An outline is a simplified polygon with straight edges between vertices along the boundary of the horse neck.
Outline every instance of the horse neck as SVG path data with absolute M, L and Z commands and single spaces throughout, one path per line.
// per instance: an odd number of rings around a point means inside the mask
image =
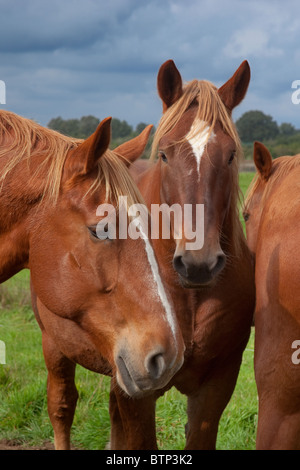
M 247 248 L 247 244 L 246 240 L 236 207 L 233 204 L 229 209 L 227 214 L 226 214 L 222 229 L 221 243 L 223 246 L 224 252 L 227 253 L 237 259 L 242 255 Z
M 242 280 L 248 279 L 248 288 L 245 284 L 245 289 L 251 289 L 254 281 L 252 276 L 254 275 L 253 263 L 254 263 L 253 255 L 249 248 L 237 211 L 232 209 L 227 215 L 224 222 L 223 227 L 221 241 L 221 245 L 224 252 L 227 256 L 229 261 L 226 266 L 225 270 L 227 278 L 238 279 L 240 283 Z
M 30 165 L 24 161 L 15 166 L 7 175 L 2 184 L 0 194 L 0 282 L 3 282 L 28 265 L 30 228 L 37 217 L 37 208 L 42 196 L 42 180 L 34 181 L 30 169 Z
M 34 177 L 34 169 L 41 164 L 41 160 L 36 162 L 22 161 L 13 168 L 7 175 L 1 185 L 0 198 L 0 212 L 3 223 L 1 226 L 1 231 L 4 229 L 9 229 L 9 227 L 19 222 L 31 211 L 42 198 L 44 187 L 44 182 L 46 174 L 46 169 L 40 173 L 38 177 Z

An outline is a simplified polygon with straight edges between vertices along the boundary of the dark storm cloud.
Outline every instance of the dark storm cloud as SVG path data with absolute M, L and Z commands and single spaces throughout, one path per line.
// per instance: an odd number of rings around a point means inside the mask
M 22 53 L 27 52 L 54 51 L 58 49 L 81 49 L 92 45 L 97 41 L 104 39 L 109 32 L 121 19 L 126 21 L 128 13 L 130 14 L 132 5 L 137 2 L 127 0 L 114 2 L 106 2 L 91 0 L 67 0 L 63 1 L 53 0 L 51 2 L 40 0 L 0 0 L 1 11 L 0 52 L 6 52 Z
M 46 124 L 53 116 L 79 117 L 85 114 L 93 114 L 101 118 L 110 115 L 125 119 L 133 125 L 141 121 L 157 123 L 161 112 L 161 106 L 156 93 L 156 74 L 161 63 L 170 58 L 174 59 L 185 80 L 196 78 L 209 79 L 219 86 L 228 78 L 245 58 L 249 60 L 252 71 L 252 80 L 246 99 L 236 112 L 235 117 L 249 109 L 260 109 L 272 115 L 278 122 L 289 121 L 300 127 L 300 109 L 291 102 L 291 82 L 300 78 L 299 63 L 300 52 L 298 47 L 300 26 L 297 1 L 289 0 L 284 3 L 277 1 L 219 0 L 66 0 L 62 1 L 26 0 L 0 0 L 1 27 L 0 32 L 0 77 L 7 85 L 7 108 Z

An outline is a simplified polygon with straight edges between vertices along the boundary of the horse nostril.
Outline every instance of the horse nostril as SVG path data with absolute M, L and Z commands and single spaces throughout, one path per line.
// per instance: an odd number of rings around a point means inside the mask
M 185 264 L 184 264 L 182 256 L 174 256 L 173 261 L 173 266 L 176 271 L 177 272 L 182 275 L 185 276 L 187 276 L 187 273 Z
M 217 261 L 212 271 L 214 275 L 221 271 L 224 267 L 226 262 L 226 256 L 223 254 L 221 254 L 217 256 Z
M 162 353 L 156 353 L 148 356 L 145 361 L 145 365 L 146 369 L 148 372 L 151 379 L 154 380 L 160 378 L 164 371 L 165 371 L 166 367 L 165 361 Z

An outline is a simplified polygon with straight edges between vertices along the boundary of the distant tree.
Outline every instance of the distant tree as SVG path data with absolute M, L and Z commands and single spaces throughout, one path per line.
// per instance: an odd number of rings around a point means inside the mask
M 69 136 L 75 137 L 77 138 L 81 138 L 79 120 L 77 119 L 70 119 L 65 121 L 63 127 L 64 131 L 63 133 Z
M 50 120 L 50 121 L 48 124 L 48 128 L 55 130 L 64 134 L 66 134 L 66 130 L 67 126 L 66 125 L 66 121 L 61 118 L 62 117 L 58 117 Z
M 79 130 L 83 138 L 85 138 L 91 135 L 96 129 L 100 121 L 99 119 L 91 115 L 87 116 L 84 116 L 80 119 L 79 124 Z
M 137 124 L 135 132 L 138 134 L 140 134 L 147 126 L 147 124 L 143 122 L 139 122 L 141 123 Z
M 48 128 L 55 130 L 56 130 L 60 129 L 63 125 L 64 120 L 60 117 L 58 117 L 50 120 L 48 124 Z
M 279 127 L 279 132 L 281 135 L 288 136 L 293 135 L 297 132 L 295 128 L 292 124 L 288 123 L 282 123 Z
M 79 119 L 69 119 L 65 120 L 60 117 L 55 118 L 51 119 L 48 125 L 49 128 L 57 131 L 63 134 L 77 138 L 82 138 L 84 139 L 90 136 L 96 129 L 100 121 L 98 118 L 91 115 L 87 115 L 89 116 L 84 116 Z M 127 138 L 131 138 L 134 134 L 132 126 L 128 124 L 125 120 L 122 121 L 116 118 L 112 118 L 111 126 L 112 130 L 112 139 L 119 140 L 123 140 Z M 139 129 L 143 130 L 147 124 L 141 123 L 138 126 Z
M 249 111 L 245 113 L 236 121 L 236 125 L 241 139 L 244 142 L 251 142 L 255 140 L 266 140 L 275 138 L 279 133 L 279 129 L 277 124 L 270 115 L 267 115 L 260 111 Z
M 97 126 L 100 122 L 99 119 L 93 116 L 84 116 L 80 119 L 69 119 L 65 120 L 60 117 L 54 118 L 48 123 L 48 128 L 55 130 L 65 135 L 71 136 L 77 138 L 82 138 L 84 139 L 88 137 L 95 131 Z
M 133 128 L 124 120 L 122 121 L 116 118 L 113 118 L 111 123 L 112 133 L 112 138 L 115 139 L 122 138 L 130 136 L 133 132 Z

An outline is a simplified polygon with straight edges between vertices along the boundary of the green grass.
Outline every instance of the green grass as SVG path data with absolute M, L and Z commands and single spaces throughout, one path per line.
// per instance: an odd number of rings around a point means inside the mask
M 30 445 L 41 445 L 44 441 L 53 440 L 53 434 L 47 411 L 46 386 L 47 374 L 42 352 L 41 333 L 30 306 L 29 285 L 28 272 L 24 271 L 17 276 L 0 287 L 0 295 L 2 299 L 2 307 L 0 311 L 0 339 L 6 343 L 6 364 L 0 366 L 0 439 L 7 439 Z M 76 383 L 79 394 L 79 400 L 72 432 L 72 440 L 75 447 L 98 449 L 104 448 L 109 438 L 109 416 L 108 411 L 109 389 L 109 378 L 95 374 L 78 366 L 76 373 Z M 12 305 L 9 309 L 8 304 L 12 297 L 11 292 L 15 293 L 17 298 L 22 299 L 23 304 L 17 307 L 16 300 L 12 301 Z
M 46 379 L 47 375 L 42 353 L 41 334 L 30 305 L 29 280 L 28 271 L 24 271 L 0 286 L 0 340 L 4 341 L 6 346 L 6 364 L 0 364 L 0 439 L 10 439 L 31 446 L 39 446 L 44 442 L 53 440 L 52 428 L 47 414 L 46 391 Z M 248 345 L 245 351 L 236 389 L 221 419 L 217 444 L 217 449 L 254 449 L 257 414 L 257 398 L 253 368 L 254 333 L 252 332 Z M 103 449 L 109 439 L 110 423 L 108 410 L 109 394 L 109 378 L 95 374 L 78 366 L 76 374 L 76 383 L 79 393 L 79 399 L 72 430 L 72 443 L 76 448 L 93 449 Z M 186 421 L 186 397 L 181 395 L 177 390 L 172 389 L 157 401 L 157 414 L 156 423 L 159 448 L 168 450 L 184 448 L 185 439 L 184 432 Z M 254 174 L 240 174 L 242 191 L 245 192 Z
M 9 439 L 30 445 L 40 445 L 45 441 L 52 441 L 53 435 L 47 412 L 46 395 L 46 372 L 42 352 L 40 331 L 30 309 L 25 306 L 18 310 L 2 311 L 0 315 L 1 327 L 1 338 L 6 344 L 7 352 L 6 365 L 0 365 L 0 439 Z M 110 426 L 108 409 L 109 393 L 109 379 L 77 366 L 76 383 L 79 393 L 79 399 L 72 431 L 72 442 L 75 447 L 89 449 L 103 449 L 109 439 Z M 218 441 L 218 449 L 254 449 L 257 408 L 256 392 L 253 371 L 253 334 L 244 355 L 243 362 L 235 392 L 221 420 Z M 181 395 L 176 389 L 172 389 L 157 401 L 157 416 L 156 420 L 158 441 L 160 449 L 183 449 L 185 440 L 184 431 L 186 420 L 186 397 Z
M 256 387 L 254 377 L 253 359 L 254 349 L 254 331 L 252 331 L 247 347 L 244 352 L 242 364 L 234 393 L 221 419 L 219 429 L 217 444 L 217 448 L 227 450 L 250 450 L 255 449 L 255 442 L 257 418 L 257 407 L 258 405 Z
M 247 189 L 255 174 L 256 173 L 250 172 L 243 172 L 245 173 L 240 173 L 239 178 L 239 184 L 241 189 L 244 195 L 246 193 Z

